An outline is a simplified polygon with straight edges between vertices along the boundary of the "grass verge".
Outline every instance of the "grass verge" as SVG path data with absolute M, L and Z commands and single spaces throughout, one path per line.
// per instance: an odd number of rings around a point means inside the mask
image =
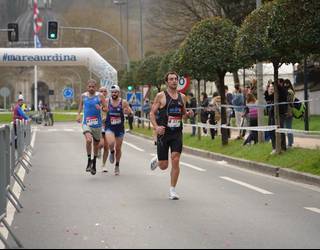
M 184 134 L 184 145 L 190 147 L 237 158 L 249 160 L 261 163 L 269 164 L 275 166 L 312 174 L 320 176 L 320 149 L 315 150 L 311 149 L 295 148 L 291 149 L 286 152 L 279 155 L 270 155 L 272 148 L 270 143 L 267 143 L 249 146 L 242 146 L 243 141 L 235 140 L 229 140 L 229 144 L 226 146 L 221 146 L 221 136 L 212 141 L 210 137 L 203 137 L 200 142 L 197 137 L 193 137 L 189 134 Z M 139 128 L 135 127 L 133 132 L 147 136 L 152 137 L 152 130 Z

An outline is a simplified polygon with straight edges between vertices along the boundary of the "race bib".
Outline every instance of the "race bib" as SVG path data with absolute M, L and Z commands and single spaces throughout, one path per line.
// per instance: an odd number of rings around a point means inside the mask
M 110 118 L 111 122 L 111 125 L 119 125 L 123 122 L 122 121 L 121 117 L 112 117 Z
M 94 126 L 95 126 L 99 125 L 99 121 L 97 117 L 87 117 L 86 120 L 86 124 L 91 127 Z
M 182 123 L 182 118 L 180 117 L 175 117 L 169 116 L 168 119 L 168 127 L 171 128 L 180 128 Z

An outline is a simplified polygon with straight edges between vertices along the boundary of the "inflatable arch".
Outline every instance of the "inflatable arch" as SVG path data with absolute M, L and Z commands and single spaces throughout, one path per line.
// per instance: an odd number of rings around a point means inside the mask
M 117 72 L 107 61 L 94 50 L 91 48 L 0 48 L 0 66 L 12 67 L 35 66 L 85 66 L 91 72 L 99 78 L 102 86 L 110 87 L 112 85 L 118 83 Z

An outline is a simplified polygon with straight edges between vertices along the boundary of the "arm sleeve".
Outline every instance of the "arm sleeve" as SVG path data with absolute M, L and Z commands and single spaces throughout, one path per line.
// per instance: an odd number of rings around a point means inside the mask
M 17 111 L 18 111 L 19 116 L 23 117 L 25 119 L 23 120 L 28 120 L 29 118 L 22 110 L 20 106 Z

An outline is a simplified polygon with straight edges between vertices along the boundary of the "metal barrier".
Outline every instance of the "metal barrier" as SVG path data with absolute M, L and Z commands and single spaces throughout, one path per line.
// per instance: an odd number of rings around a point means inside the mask
M 31 125 L 29 122 L 17 121 L 9 125 L 1 126 L 0 129 L 0 224 L 3 224 L 19 248 L 23 248 L 23 246 L 14 234 L 6 220 L 8 200 L 19 213 L 23 207 L 19 200 L 11 189 L 12 182 L 11 181 L 13 178 L 18 183 L 22 190 L 26 189 L 25 185 L 17 173 L 21 165 L 28 174 L 32 166 L 30 162 L 31 152 L 32 154 L 31 137 Z M 10 245 L 0 232 L 0 239 L 4 244 L 6 248 L 10 248 Z

